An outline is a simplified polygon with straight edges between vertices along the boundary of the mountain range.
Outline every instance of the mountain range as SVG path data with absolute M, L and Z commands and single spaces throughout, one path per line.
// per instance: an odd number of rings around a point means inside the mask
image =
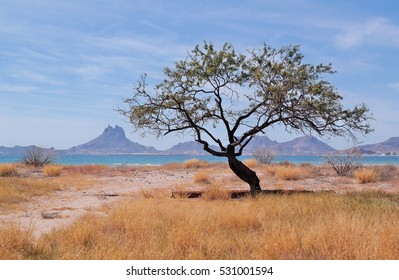
M 203 150 L 202 145 L 194 141 L 179 143 L 164 151 L 160 151 L 152 147 L 133 142 L 127 138 L 122 127 L 118 126 L 113 127 L 109 125 L 104 130 L 102 134 L 88 142 L 71 148 L 66 150 L 61 150 L 49 149 L 61 154 L 76 155 L 85 155 L 128 154 L 165 154 L 176 155 L 180 154 L 185 155 L 204 155 L 208 153 Z M 265 136 L 255 136 L 245 150 L 248 155 L 258 149 L 267 149 L 276 154 L 285 155 L 322 155 L 337 151 L 327 144 L 313 136 L 307 136 L 299 137 L 287 142 L 279 142 L 272 140 Z M 399 137 L 393 137 L 381 143 L 358 146 L 361 152 L 365 154 L 399 154 Z M 0 146 L 0 155 L 21 155 L 34 146 L 20 146 L 8 147 Z

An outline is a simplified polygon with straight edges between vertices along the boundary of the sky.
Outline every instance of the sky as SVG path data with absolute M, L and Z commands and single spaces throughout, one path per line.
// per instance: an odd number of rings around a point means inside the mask
M 123 99 L 131 96 L 135 85 L 141 74 L 145 73 L 155 81 L 162 79 L 164 66 L 173 66 L 175 62 L 185 58 L 190 50 L 207 40 L 219 47 L 228 42 L 241 51 L 262 47 L 264 43 L 274 48 L 290 45 L 299 45 L 307 64 L 331 63 L 337 73 L 328 78 L 344 98 L 342 102 L 348 109 L 360 103 L 366 103 L 375 119 L 372 123 L 375 132 L 358 140 L 365 144 L 380 142 L 399 134 L 399 1 L 343 0 L 332 1 L 300 0 L 275 1 L 263 0 L 205 0 L 167 1 L 153 0 L 143 1 L 111 0 L 105 1 L 67 0 L 0 0 L 0 146 L 31 145 L 64 149 L 87 142 L 100 134 L 107 125 L 119 125 L 125 129 L 127 137 L 133 141 L 163 149 L 168 148 L 174 144 L 192 139 L 173 135 L 158 139 L 150 135 L 143 137 L 132 129 L 126 119 L 115 110 L 123 105 Z M 299 136 L 286 133 L 282 127 L 266 130 L 266 135 L 273 140 L 287 141 Z M 346 148 L 350 144 L 344 139 L 332 138 L 325 142 L 336 148 Z

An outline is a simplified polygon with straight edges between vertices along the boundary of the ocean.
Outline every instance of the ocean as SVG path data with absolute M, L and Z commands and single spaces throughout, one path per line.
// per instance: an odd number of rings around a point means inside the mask
M 210 155 L 66 155 L 62 156 L 55 157 L 55 163 L 67 165 L 77 165 L 98 164 L 111 166 L 126 165 L 162 165 L 175 162 L 181 163 L 189 159 L 193 159 L 194 158 L 211 162 L 226 162 L 226 158 L 215 157 Z M 278 163 L 287 161 L 296 164 L 309 163 L 315 165 L 319 165 L 325 163 L 325 157 L 321 156 L 294 156 L 282 155 L 280 156 L 276 156 L 274 162 Z M 388 164 L 399 165 L 399 156 L 365 156 L 361 158 L 364 165 L 379 165 Z M 21 156 L 4 156 L 0 155 L 0 163 L 12 163 L 21 161 Z M 243 156 L 239 159 L 244 160 L 252 158 L 251 156 Z

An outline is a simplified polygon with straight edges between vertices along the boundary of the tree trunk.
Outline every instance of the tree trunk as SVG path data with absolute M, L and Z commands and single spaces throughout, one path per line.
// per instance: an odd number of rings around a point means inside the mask
M 230 169 L 242 180 L 248 184 L 249 184 L 251 193 L 252 195 L 256 195 L 261 189 L 260 185 L 260 181 L 255 172 L 246 166 L 234 156 L 230 156 L 229 158 L 228 156 L 228 161 Z

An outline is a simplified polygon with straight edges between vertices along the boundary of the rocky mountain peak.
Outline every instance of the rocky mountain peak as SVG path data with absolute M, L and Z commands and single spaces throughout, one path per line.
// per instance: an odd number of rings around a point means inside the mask
M 112 126 L 108 125 L 109 126 L 105 128 L 102 134 L 104 136 L 108 138 L 118 139 L 122 139 L 126 138 L 125 132 L 124 132 L 123 128 L 117 125 L 115 125 L 114 129 Z
M 68 151 L 71 153 L 80 154 L 115 154 L 144 153 L 154 153 L 158 152 L 155 148 L 151 147 L 144 146 L 134 142 L 130 141 L 126 136 L 123 128 L 117 125 L 114 127 L 108 125 L 104 130 L 102 134 L 90 141 L 81 145 L 74 147 Z

